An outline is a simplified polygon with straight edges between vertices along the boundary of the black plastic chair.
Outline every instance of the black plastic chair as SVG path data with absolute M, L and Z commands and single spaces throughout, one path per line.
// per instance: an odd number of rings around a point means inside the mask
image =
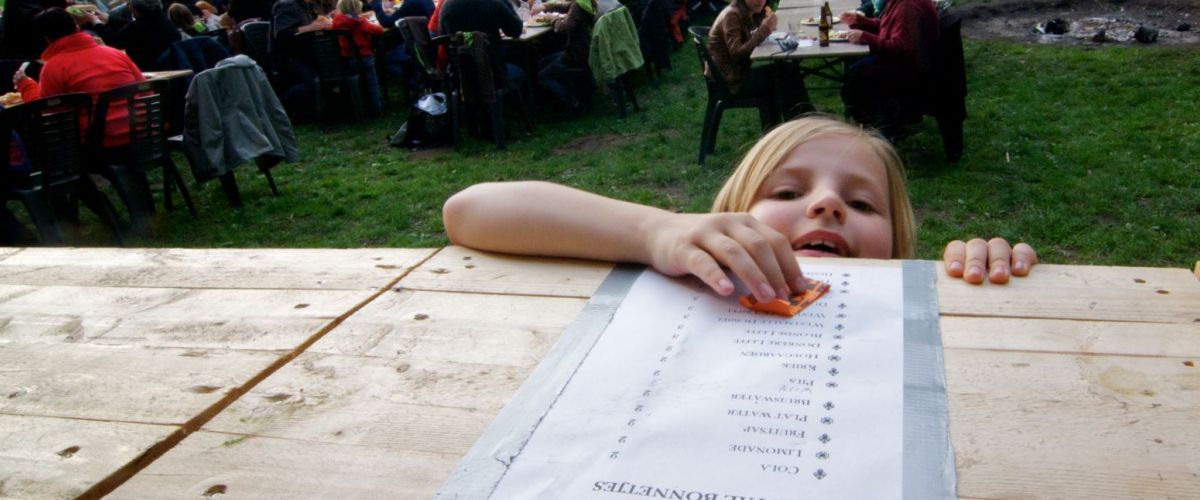
M 723 112 L 727 109 L 740 108 L 758 108 L 763 131 L 765 131 L 778 122 L 778 115 L 769 99 L 756 96 L 738 97 L 734 96 L 716 67 L 707 49 L 707 40 L 710 26 L 692 26 L 688 30 L 696 47 L 701 64 L 702 72 L 705 67 L 709 68 L 712 76 L 704 75 L 708 91 L 708 97 L 700 145 L 698 163 L 703 164 L 706 156 L 714 151 L 717 133 Z
M 918 92 L 901 95 L 884 101 L 884 114 L 879 118 L 863 117 L 864 123 L 878 128 L 891 140 L 895 142 L 914 132 L 915 126 L 921 123 L 924 116 L 930 116 L 936 120 L 943 143 L 944 154 L 948 162 L 955 163 L 960 160 L 964 150 L 963 123 L 967 115 L 966 106 L 966 87 L 965 65 L 961 37 L 961 16 L 948 10 L 939 17 L 939 36 L 934 48 L 933 60 L 929 73 L 925 76 Z
M 451 125 L 455 146 L 461 144 L 460 127 L 461 115 L 464 111 L 473 118 L 480 117 L 485 109 L 489 115 L 492 135 L 497 150 L 506 149 L 506 140 L 504 113 L 504 100 L 515 99 L 522 116 L 527 133 L 533 133 L 532 114 L 521 89 L 508 88 L 504 62 L 493 60 L 490 56 L 488 35 L 482 32 L 473 32 L 472 44 L 483 44 L 478 50 L 466 46 L 466 38 L 462 32 L 451 34 L 447 47 L 450 60 L 447 77 L 449 84 L 456 89 L 447 97 L 456 102 L 450 106 Z M 478 125 L 481 120 L 473 119 L 469 124 Z
M 188 190 L 169 153 L 167 141 L 168 135 L 165 113 L 166 82 L 162 80 L 148 80 L 115 88 L 101 93 L 97 99 L 90 132 L 89 144 L 97 151 L 94 157 L 97 161 L 107 162 L 115 173 L 119 190 L 124 190 L 127 203 L 136 226 L 141 226 L 141 217 L 154 212 L 153 200 L 144 171 L 156 167 L 162 168 L 164 206 L 168 209 L 172 208 L 172 188 L 178 188 L 188 210 L 194 218 L 197 214 Z M 103 150 L 108 115 L 117 106 L 125 106 L 128 114 L 129 143 L 128 154 L 113 158 L 111 153 Z
M 426 17 L 414 17 L 401 18 L 397 23 L 397 29 L 405 46 L 416 66 L 421 84 L 425 89 L 436 92 L 443 92 L 447 91 L 445 77 L 436 69 L 436 54 L 437 46 L 444 46 L 448 41 L 449 37 L 438 37 L 437 42 L 433 41 L 427 28 L 428 21 Z
M 935 64 L 933 85 L 929 86 L 933 92 L 926 100 L 926 113 L 936 119 L 943 142 L 944 151 L 948 162 L 955 163 L 960 160 L 964 150 L 963 125 L 967 115 L 966 104 L 967 89 L 964 58 L 961 35 L 961 15 L 947 11 L 939 17 L 939 35 Z
M 92 99 L 89 94 L 75 93 L 40 99 L 0 111 L 0 151 L 4 151 L 6 159 L 10 147 L 11 131 L 17 130 L 24 142 L 33 170 L 25 183 L 8 175 L 3 176 L 5 200 L 19 200 L 25 206 L 37 228 L 41 243 L 54 244 L 62 243 L 62 235 L 54 209 L 55 204 L 69 197 L 75 197 L 89 207 L 113 233 L 119 245 L 124 243 L 112 205 L 106 196 L 100 192 L 84 168 L 85 149 L 81 140 L 80 117 L 90 114 Z
M 242 23 L 239 29 L 241 40 L 241 50 L 252 59 L 270 75 L 272 67 L 269 55 L 270 51 L 271 23 L 266 21 L 253 21 Z
M 348 104 L 351 113 L 350 120 L 359 121 L 365 117 L 364 98 L 359 68 L 363 68 L 357 50 L 350 32 L 345 30 L 318 30 L 295 35 L 304 38 L 309 48 L 313 64 L 318 76 L 319 86 L 316 96 L 316 115 L 324 118 L 326 110 L 325 94 L 338 95 Z M 342 58 L 339 40 L 347 41 L 354 56 L 348 58 Z

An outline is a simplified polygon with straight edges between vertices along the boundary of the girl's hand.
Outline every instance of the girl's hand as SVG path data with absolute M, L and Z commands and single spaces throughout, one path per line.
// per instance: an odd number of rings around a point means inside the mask
M 858 22 L 858 14 L 855 12 L 843 12 L 840 15 L 840 20 L 848 26 L 852 25 Z
M 789 297 L 792 293 L 804 290 L 804 280 L 790 243 L 785 237 L 765 224 L 744 213 L 690 214 L 667 213 L 646 222 L 647 251 L 652 267 L 669 276 L 696 275 L 718 294 L 726 296 L 734 292 L 735 286 L 721 266 L 727 267 L 748 287 L 758 301 L 769 301 L 777 297 Z
M 1036 253 L 1030 245 L 1019 242 L 1014 248 L 1003 238 L 996 238 L 986 241 L 976 238 L 965 243 L 958 239 L 947 244 L 944 253 L 944 262 L 947 272 L 951 277 L 962 278 L 968 283 L 979 284 L 983 282 L 985 273 L 992 283 L 1007 283 L 1012 275 L 1025 277 L 1038 261 Z
M 847 42 L 854 44 L 862 44 L 863 31 L 856 29 L 850 29 L 847 34 Z
M 769 13 L 762 21 L 762 25 L 767 27 L 772 32 L 776 30 L 777 25 L 778 21 L 778 17 L 773 13 Z

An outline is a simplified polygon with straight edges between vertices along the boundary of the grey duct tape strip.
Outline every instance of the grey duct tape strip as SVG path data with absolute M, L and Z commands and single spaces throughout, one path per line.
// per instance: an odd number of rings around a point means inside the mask
M 949 440 L 947 395 L 945 385 L 944 364 L 939 323 L 939 307 L 935 281 L 936 275 L 933 262 L 906 260 L 902 264 L 904 295 L 904 350 L 903 469 L 903 498 L 908 500 L 946 498 L 955 499 L 956 471 L 952 447 Z
M 524 383 L 510 401 L 486 429 L 436 495 L 436 499 L 485 499 L 492 493 L 513 460 L 517 456 L 610 322 L 618 308 L 644 267 L 639 265 L 619 265 L 605 279 L 577 317 L 564 331 L 560 338 L 530 375 L 528 379 L 539 383 Z

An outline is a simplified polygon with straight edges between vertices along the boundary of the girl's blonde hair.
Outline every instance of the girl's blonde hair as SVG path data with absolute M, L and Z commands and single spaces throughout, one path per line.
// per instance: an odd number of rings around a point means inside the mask
M 711 212 L 747 212 L 752 206 L 763 183 L 792 151 L 797 146 L 813 139 L 825 136 L 845 137 L 863 142 L 874 152 L 885 166 L 888 184 L 889 207 L 891 216 L 893 258 L 912 258 L 915 254 L 915 223 L 912 209 L 905 184 L 905 176 L 901 160 L 892 145 L 879 134 L 828 116 L 810 115 L 781 125 L 772 130 L 752 147 L 726 182 L 714 200 Z
M 362 2 L 359 0 L 338 0 L 336 9 L 344 14 L 351 15 L 357 15 L 361 13 L 362 9 Z

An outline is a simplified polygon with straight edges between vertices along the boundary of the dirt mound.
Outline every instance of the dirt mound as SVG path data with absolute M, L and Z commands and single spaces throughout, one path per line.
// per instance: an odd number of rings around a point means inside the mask
M 1120 44 L 1152 43 L 1161 44 L 1200 44 L 1200 17 L 1200 2 L 1193 0 L 1155 0 L 1143 1 L 1125 0 L 993 0 L 986 3 L 971 3 L 953 8 L 964 16 L 963 30 L 968 36 L 976 38 L 1000 38 L 1042 43 L 1097 44 L 1111 43 Z

